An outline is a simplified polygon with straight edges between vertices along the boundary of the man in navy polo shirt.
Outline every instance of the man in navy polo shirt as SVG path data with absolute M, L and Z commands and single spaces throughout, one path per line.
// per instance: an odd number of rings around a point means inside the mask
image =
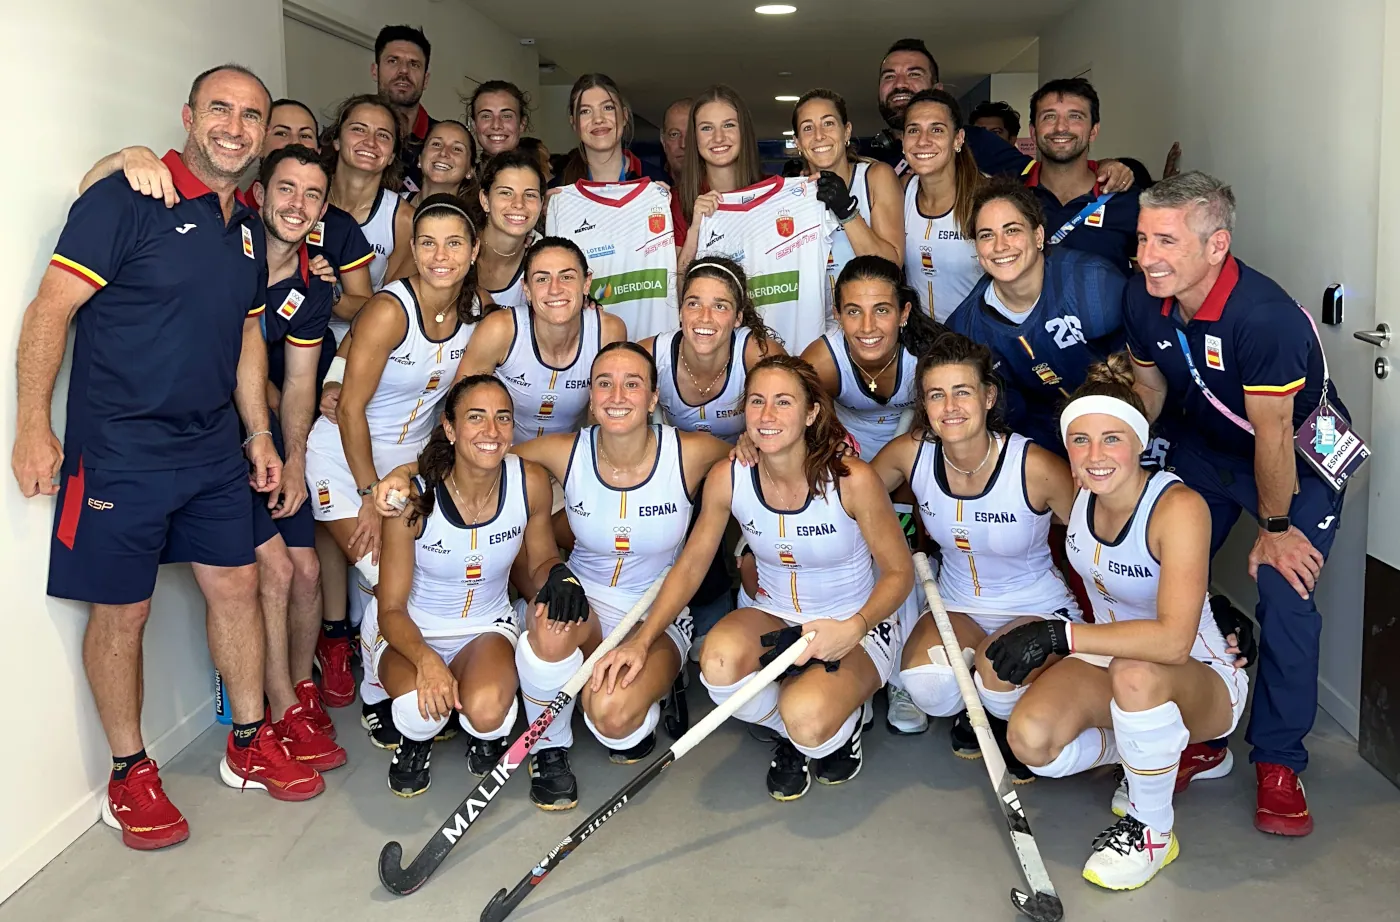
M 1322 481 L 1295 451 L 1294 434 L 1318 408 L 1323 395 L 1340 415 L 1348 413 L 1325 375 L 1321 345 L 1308 314 L 1277 284 L 1230 255 L 1236 201 L 1229 187 L 1204 173 L 1191 172 L 1163 181 L 1141 195 L 1138 260 L 1143 272 L 1130 281 L 1123 312 L 1140 392 L 1152 416 L 1167 424 L 1174 443 L 1168 458 L 1171 469 L 1206 499 L 1212 513 L 1212 555 L 1219 549 L 1241 512 L 1256 519 L 1260 529 L 1248 561 L 1259 590 L 1260 656 L 1254 703 L 1247 734 L 1258 782 L 1257 829 L 1278 835 L 1305 836 L 1313 826 L 1298 773 L 1306 768 L 1308 755 L 1303 741 L 1313 724 L 1317 703 L 1320 617 L 1311 594 L 1340 524 L 1343 494 Z M 1218 777 L 1230 771 L 1229 751 L 1218 742 L 1188 746 L 1182 757 L 1178 789 L 1193 777 Z
M 181 116 L 188 135 L 183 152 L 170 151 L 165 158 L 182 201 L 172 208 L 132 190 L 121 176 L 100 181 L 74 203 L 36 297 L 25 312 L 18 351 L 18 411 L 12 467 L 24 495 L 59 493 L 49 573 L 49 594 L 92 603 L 84 641 L 85 670 L 115 759 L 102 815 L 130 847 L 154 850 L 186 839 L 189 826 L 162 790 L 155 764 L 146 757 L 140 733 L 141 639 L 160 562 L 189 561 L 206 600 L 210 652 L 227 685 L 234 724 L 220 767 L 221 779 L 233 786 L 265 789 L 277 799 L 305 800 L 325 788 L 318 772 L 294 761 L 263 717 L 263 652 L 247 484 L 268 492 L 278 490 L 281 467 L 270 433 L 266 397 L 266 352 L 258 317 L 265 308 L 266 271 L 264 234 L 255 214 L 234 199 L 238 177 L 259 152 L 271 99 L 259 78 L 238 65 L 224 65 L 196 77 Z M 63 448 L 49 428 L 52 391 L 75 314 L 76 333 Z M 239 446 L 239 417 L 251 435 Z
M 398 153 L 404 179 L 404 190 L 411 194 L 421 191 L 422 177 L 418 164 L 424 141 L 435 122 L 419 102 L 428 84 L 431 46 L 423 31 L 407 25 L 393 25 L 382 28 L 375 41 L 375 62 L 370 70 L 380 96 L 388 100 L 397 114 L 401 141 Z

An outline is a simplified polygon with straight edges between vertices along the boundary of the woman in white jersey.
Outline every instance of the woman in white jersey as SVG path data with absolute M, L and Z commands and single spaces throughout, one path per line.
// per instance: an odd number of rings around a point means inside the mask
M 945 332 L 921 358 L 915 373 L 919 393 L 913 428 L 884 447 L 872 464 L 889 490 L 911 486 L 925 530 L 942 551 L 938 585 L 962 648 L 955 653 L 975 666 L 975 682 L 997 738 L 1005 751 L 1006 721 L 1024 690 L 997 679 L 983 653 L 990 640 L 1017 624 L 1048 618 L 1080 618 L 1079 609 L 1053 564 L 1047 543 L 1052 514 L 1068 516 L 1075 490 L 1066 463 L 1004 427 L 1000 405 L 1001 396 L 988 349 L 958 334 Z M 980 750 L 966 718 L 956 678 L 932 617 L 924 612 L 907 633 L 898 677 L 915 705 L 930 717 L 959 717 L 951 733 L 954 752 L 965 758 L 979 758 Z M 1018 783 L 1034 777 L 1010 757 L 1006 761 Z
M 919 293 L 928 312 L 941 323 L 961 304 L 983 273 L 973 241 L 964 233 L 971 216 L 972 195 L 983 181 L 969 148 L 965 147 L 959 105 L 951 95 L 937 88 L 916 92 L 905 111 L 903 130 L 903 153 L 911 173 L 904 190 L 904 271 L 909 284 Z
M 461 360 L 458 375 L 495 374 L 508 387 L 516 407 L 515 439 L 517 443 L 555 432 L 576 432 L 584 422 L 589 396 L 589 371 L 594 357 L 604 344 L 628 338 L 625 326 L 617 317 L 585 305 L 591 275 L 581 249 L 565 238 L 545 237 L 532 246 L 521 263 L 525 304 L 487 314 Z
M 739 523 L 756 553 L 760 585 L 755 605 L 732 612 L 711 630 L 701 653 L 702 680 L 717 703 L 727 700 L 757 671 L 765 645 L 776 648 L 809 631 L 816 635 L 798 665 L 812 667 L 767 687 L 734 715 L 774 730 L 782 737 L 766 777 L 769 794 L 780 801 L 800 798 L 810 787 L 809 759 L 815 758 L 818 781 L 834 785 L 853 779 L 862 766 L 861 733 L 866 702 L 894 668 L 896 629 L 893 615 L 912 589 L 912 564 L 883 484 L 867 463 L 846 456 L 845 433 L 811 367 L 795 357 L 775 356 L 762 360 L 748 376 L 745 397 L 747 431 L 761 452 L 759 462 L 748 469 L 732 461 L 716 465 L 706 479 L 702 508 L 693 533 L 664 584 L 648 618 L 632 638 L 602 659 L 594 671 L 593 687 L 627 686 L 645 667 L 653 643 L 686 606 L 721 541 L 730 516 Z
M 505 750 L 517 713 L 514 648 L 519 634 L 518 616 L 508 597 L 509 575 L 517 556 L 526 556 L 536 585 L 549 587 L 539 595 L 557 617 L 570 600 L 582 608 L 580 593 L 552 573 L 561 562 L 550 531 L 548 476 L 539 467 L 510 454 L 513 410 L 508 393 L 494 376 L 475 376 L 461 380 L 447 391 L 443 416 L 419 458 L 420 481 L 403 485 L 411 504 L 407 516 L 385 523 L 382 577 L 362 624 L 365 702 L 401 735 L 388 774 L 388 785 L 394 794 L 410 798 L 429 789 L 431 746 L 454 712 L 470 737 L 467 768 L 478 777 L 489 772 Z
M 765 176 L 750 112 L 738 93 L 728 86 L 714 85 L 699 94 L 691 107 L 686 138 L 685 163 L 680 182 L 672 197 L 672 211 L 678 251 L 677 264 L 682 271 L 694 257 L 700 244 L 699 219 L 716 211 L 721 193 L 733 192 L 761 181 Z
M 473 137 L 464 124 L 454 120 L 443 120 L 435 123 L 424 140 L 418 166 L 422 175 L 422 188 L 409 201 L 415 207 L 431 195 L 444 192 L 456 195 L 475 208 L 477 204 L 478 192 L 475 182 L 476 145 Z M 474 223 L 479 215 L 473 215 Z
M 479 200 L 486 219 L 482 232 L 482 254 L 479 261 L 477 283 L 483 302 L 509 308 L 526 305 L 524 273 L 527 252 L 538 237 L 534 230 L 541 214 L 545 179 L 535 158 L 524 150 L 512 149 L 489 159 L 481 172 Z
M 1008 740 L 1018 756 L 1040 776 L 1061 777 L 1120 760 L 1126 773 L 1127 798 L 1114 798 L 1123 817 L 1096 837 L 1082 876 L 1101 887 L 1122 891 L 1142 886 L 1179 854 L 1172 802 L 1180 758 L 1187 744 L 1225 737 L 1233 731 L 1245 706 L 1248 679 L 1220 632 L 1207 601 L 1211 521 L 1206 502 L 1171 473 L 1143 467 L 1139 460 L 1148 440 L 1148 425 L 1126 352 L 1094 367 L 1061 415 L 1061 429 L 1074 475 L 1084 487 L 1075 498 L 1066 541 L 1070 563 L 1085 580 L 1094 608 L 1094 624 L 1048 621 L 1016 627 L 986 650 L 999 678 L 1018 685 L 1053 656 L 1063 657 L 1037 678 L 1011 717 Z
M 815 89 L 804 94 L 794 106 L 792 118 L 795 145 L 805 164 L 804 174 L 818 177 L 817 195 L 842 225 L 833 235 L 827 269 L 833 292 L 843 265 L 856 256 L 872 254 L 900 264 L 903 258 L 904 234 L 902 190 L 894 171 L 889 165 L 855 155 L 850 144 L 853 130 L 844 99 L 829 89 Z

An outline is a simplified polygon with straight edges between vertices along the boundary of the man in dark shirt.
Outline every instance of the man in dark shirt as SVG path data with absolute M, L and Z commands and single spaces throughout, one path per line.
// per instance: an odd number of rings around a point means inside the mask
M 866 153 L 895 168 L 898 176 L 908 171 L 902 154 L 902 133 L 904 112 L 914 94 L 923 90 L 941 87 L 938 64 L 921 39 L 905 38 L 893 43 L 882 60 L 879 73 L 878 92 L 879 110 L 888 127 L 871 139 Z
M 422 178 L 418 163 L 424 142 L 435 121 L 428 114 L 419 101 L 428 84 L 431 45 L 422 30 L 406 25 L 393 25 L 382 28 L 375 41 L 375 62 L 370 70 L 379 94 L 390 102 L 398 118 L 401 140 L 399 153 L 405 190 L 412 194 L 421 190 Z

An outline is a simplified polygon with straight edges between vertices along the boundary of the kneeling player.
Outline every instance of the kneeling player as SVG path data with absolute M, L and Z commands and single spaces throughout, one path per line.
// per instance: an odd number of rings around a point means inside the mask
M 1203 499 L 1168 472 L 1145 470 L 1138 460 L 1148 440 L 1148 426 L 1125 353 L 1114 355 L 1107 365 L 1093 366 L 1060 420 L 1072 468 L 1081 485 L 1068 525 L 1067 552 L 1071 563 L 1090 588 L 1096 623 L 1040 622 L 1017 627 L 991 644 L 988 653 L 999 678 L 1019 685 L 1051 655 L 1066 656 L 1046 670 L 1025 695 L 1010 720 L 1009 744 L 1036 774 L 1057 778 L 1120 759 L 1126 772 L 1128 795 L 1123 817 L 1097 837 L 1083 873 L 1087 880 L 1109 889 L 1126 890 L 1142 886 L 1178 855 L 1172 800 L 1180 755 L 1189 742 L 1221 738 L 1232 732 L 1245 706 L 1248 676 L 1233 663 L 1207 602 L 1211 516 Z

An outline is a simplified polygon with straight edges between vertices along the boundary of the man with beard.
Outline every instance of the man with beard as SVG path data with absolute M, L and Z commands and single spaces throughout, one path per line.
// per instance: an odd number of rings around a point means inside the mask
M 210 652 L 228 691 L 233 724 L 219 769 L 222 780 L 233 787 L 265 790 L 278 800 L 306 800 L 325 789 L 320 773 L 293 758 L 263 715 L 263 652 L 248 484 L 268 494 L 279 490 L 281 466 L 271 435 L 265 392 L 267 363 L 259 316 L 265 309 L 267 271 L 263 230 L 253 211 L 235 200 L 236 183 L 262 146 L 272 100 L 263 83 L 244 67 L 224 64 L 196 77 L 183 111 L 185 150 L 164 156 L 181 200 L 172 207 L 132 190 L 122 175 L 103 179 L 74 203 L 36 297 L 24 315 L 18 351 L 17 425 L 11 465 L 23 495 L 58 495 L 49 571 L 48 594 L 91 604 L 83 648 L 86 672 L 114 758 L 102 815 L 130 847 L 150 850 L 186 840 L 188 823 L 167 797 L 141 738 L 142 636 L 161 562 L 190 562 L 207 604 L 206 622 Z M 53 386 L 65 352 L 68 325 L 77 316 L 64 445 L 50 429 Z M 239 445 L 239 418 L 250 435 Z
M 939 69 L 936 61 L 921 39 L 903 38 L 891 45 L 881 63 L 878 88 L 878 105 L 880 113 L 888 127 L 869 140 L 867 154 L 895 168 L 896 174 L 902 176 L 908 171 L 902 155 L 902 135 L 904 112 L 913 95 L 922 90 L 943 87 L 939 81 Z
M 390 102 L 398 118 L 401 142 L 398 154 L 402 167 L 404 190 L 411 195 L 420 191 L 422 180 L 418 162 L 426 138 L 435 122 L 421 105 L 420 100 L 428 84 L 431 46 L 423 31 L 407 25 L 393 25 L 382 28 L 375 41 L 375 60 L 370 73 L 376 81 L 378 94 Z

